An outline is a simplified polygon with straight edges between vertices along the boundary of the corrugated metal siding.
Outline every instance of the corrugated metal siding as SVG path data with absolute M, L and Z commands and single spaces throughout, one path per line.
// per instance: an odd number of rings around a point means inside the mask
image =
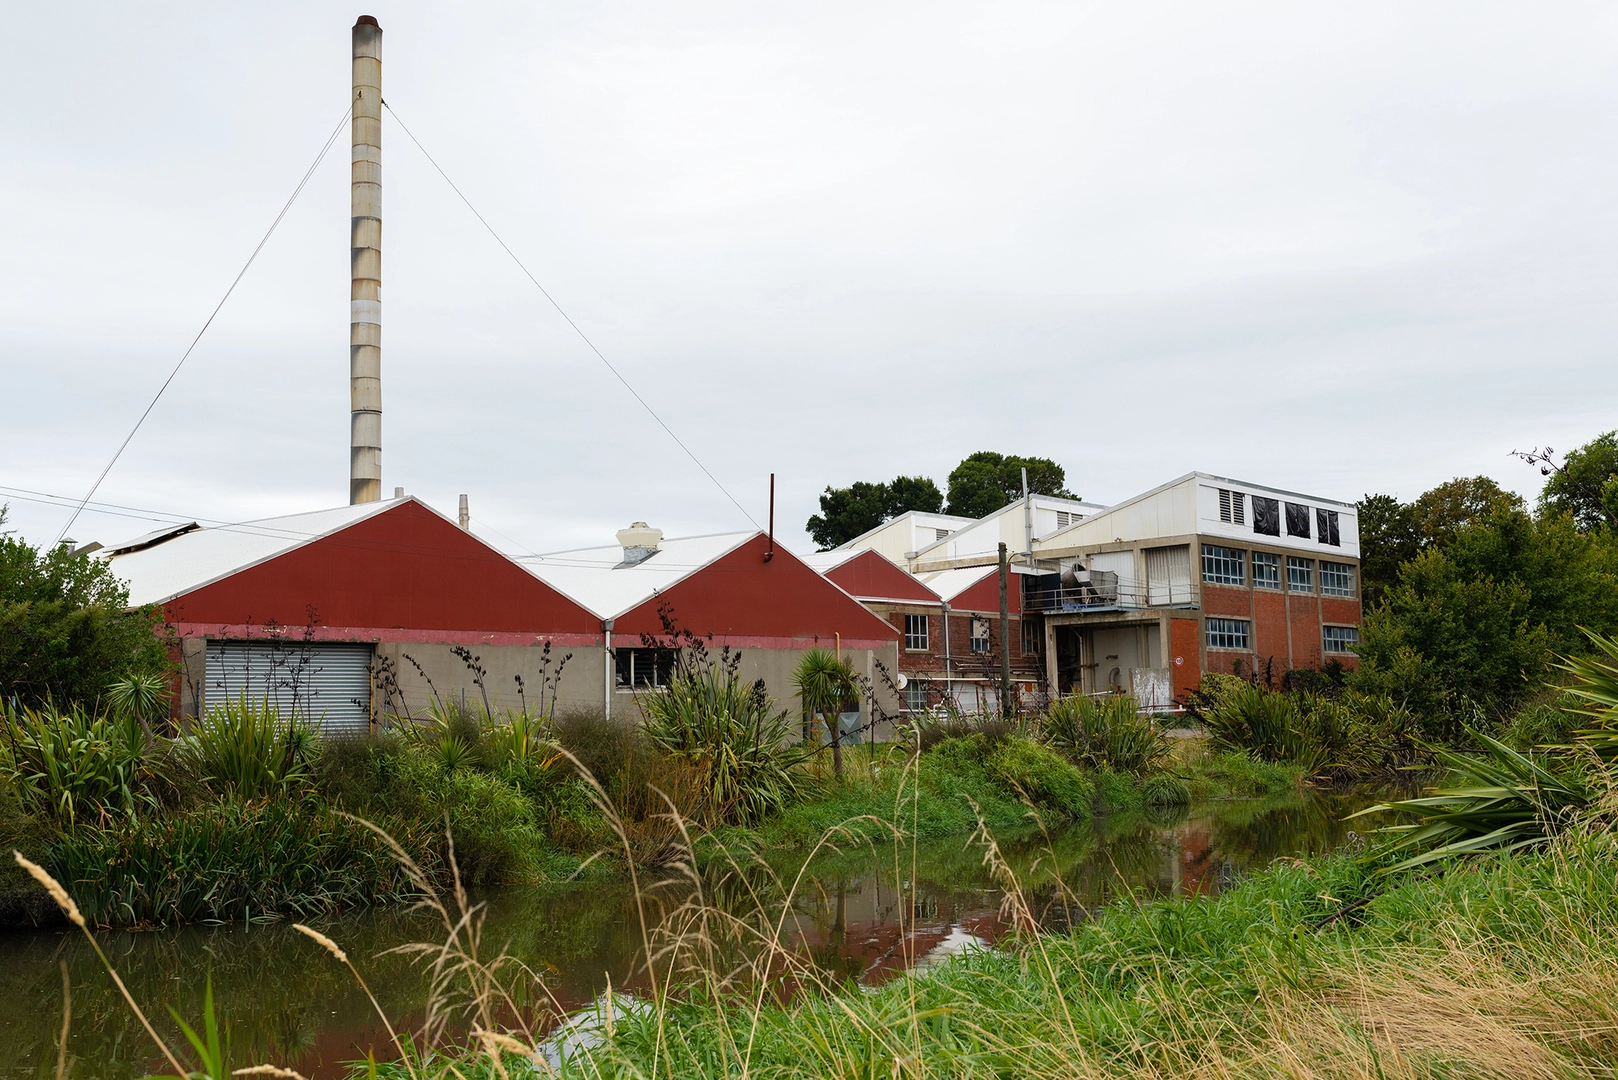
M 1148 548 L 1145 552 L 1150 604 L 1185 604 L 1192 602 L 1192 588 L 1189 547 L 1185 545 L 1176 545 L 1170 547 Z
M 318 722 L 323 734 L 362 734 L 369 729 L 371 684 L 369 671 L 374 648 L 368 644 L 209 640 L 207 647 L 204 707 L 232 700 L 244 694 L 253 701 L 266 698 L 285 713 L 298 713 Z

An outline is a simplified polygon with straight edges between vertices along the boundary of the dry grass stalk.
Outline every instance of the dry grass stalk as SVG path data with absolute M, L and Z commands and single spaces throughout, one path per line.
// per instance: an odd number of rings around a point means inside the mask
M 266 1076 L 278 1078 L 285 1080 L 308 1080 L 303 1075 L 294 1070 L 269 1064 L 263 1064 L 234 1070 L 232 1076 Z

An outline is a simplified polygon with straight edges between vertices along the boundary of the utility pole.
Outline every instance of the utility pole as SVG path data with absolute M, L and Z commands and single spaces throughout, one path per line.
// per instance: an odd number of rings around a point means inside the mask
M 999 624 L 1000 629 L 1001 679 L 1000 693 L 1002 714 L 1009 718 L 1012 714 L 1010 661 L 1009 646 L 1009 561 L 1007 544 L 1002 541 L 998 546 L 1000 601 Z

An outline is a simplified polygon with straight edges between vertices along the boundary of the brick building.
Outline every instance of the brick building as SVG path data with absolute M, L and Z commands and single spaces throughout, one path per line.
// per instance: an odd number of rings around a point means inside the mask
M 1278 677 L 1291 668 L 1317 668 L 1334 659 L 1352 668 L 1361 618 L 1357 516 L 1350 504 L 1200 473 L 1192 473 L 1035 540 L 1033 565 L 1043 573 L 1030 584 L 1024 607 L 1043 621 L 1049 682 L 1063 692 L 1131 691 L 1144 701 L 1179 699 L 1197 684 L 1201 672 L 1267 671 Z

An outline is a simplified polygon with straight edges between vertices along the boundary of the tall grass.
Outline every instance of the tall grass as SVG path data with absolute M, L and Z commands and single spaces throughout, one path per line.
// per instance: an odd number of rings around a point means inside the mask
M 1117 905 L 1061 934 L 1039 933 L 1031 897 L 1041 887 L 1040 862 L 1018 875 L 986 829 L 972 843 L 1006 894 L 1002 918 L 1013 934 L 1002 945 L 902 975 L 876 990 L 853 989 L 794 942 L 786 917 L 802 878 L 758 880 L 758 865 L 741 856 L 735 880 L 761 898 L 753 909 L 711 903 L 711 879 L 688 871 L 689 895 L 656 930 L 642 924 L 649 993 L 638 1000 L 606 995 L 563 1042 L 541 1040 L 556 1011 L 545 1003 L 544 978 L 483 945 L 480 906 L 458 887 L 446 894 L 397 846 L 393 852 L 443 927 L 439 940 L 408 947 L 429 977 L 418 1023 L 409 1028 L 378 1010 L 394 1040 L 396 1061 L 358 1063 L 352 1076 L 423 1080 L 454 1077 L 967 1076 L 1401 1080 L 1475 1077 L 1594 1080 L 1612 1077 L 1618 1041 L 1618 893 L 1611 834 L 1571 834 L 1543 853 L 1507 855 L 1468 874 L 1377 876 L 1378 866 L 1343 856 L 1281 863 L 1214 897 Z M 337 967 L 363 983 L 366 963 L 319 930 L 305 929 Z M 229 1063 L 199 1047 L 189 1063 L 177 1047 L 163 1047 L 179 1073 L 202 1068 L 221 1075 Z

